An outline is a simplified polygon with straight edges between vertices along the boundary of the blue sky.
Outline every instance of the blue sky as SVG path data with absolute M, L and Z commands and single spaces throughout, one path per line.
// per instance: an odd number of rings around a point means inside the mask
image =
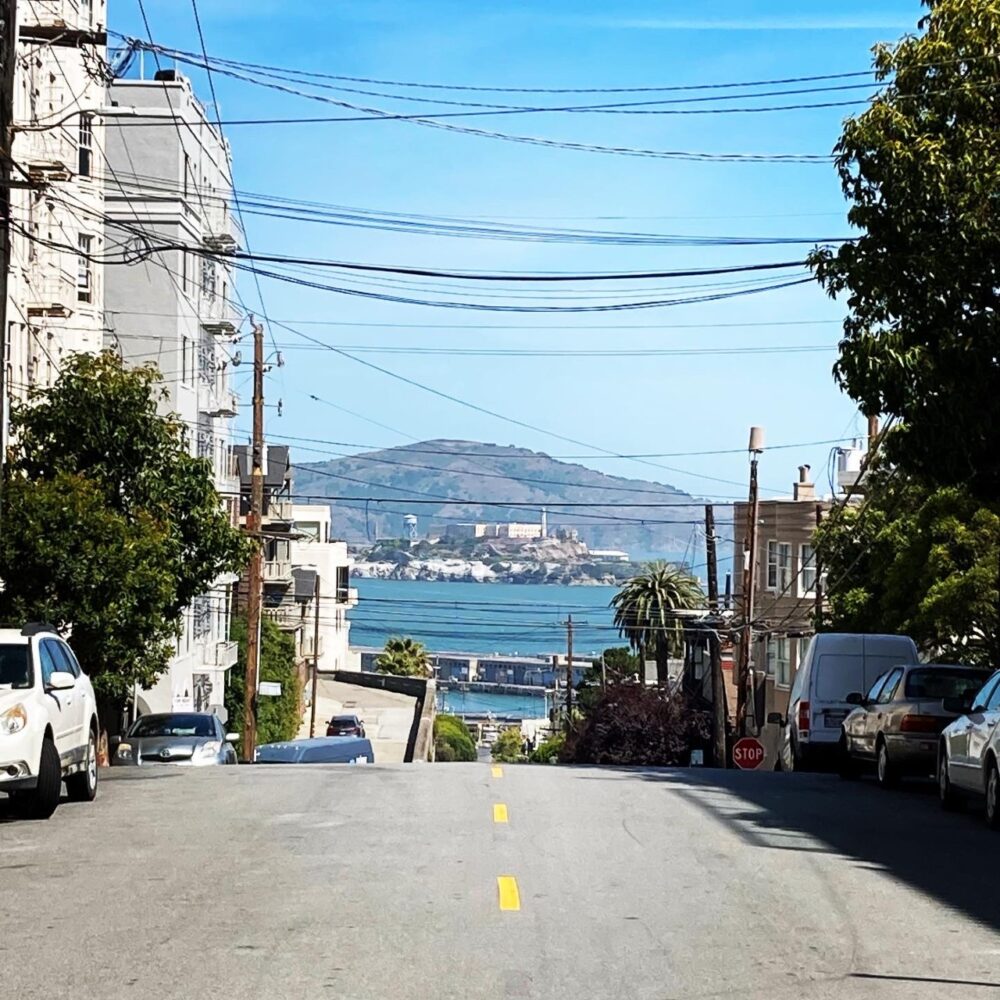
M 384 367 L 546 430 L 618 452 L 655 453 L 743 448 L 750 424 L 762 424 L 772 445 L 836 439 L 862 427 L 830 376 L 842 309 L 812 285 L 721 302 L 597 316 L 543 318 L 387 304 L 264 281 L 266 312 L 330 343 L 405 346 L 602 349 L 828 345 L 829 352 L 785 355 L 591 358 L 482 358 L 363 355 Z M 914 29 L 922 9 L 915 0 L 769 0 L 720 0 L 700 5 L 678 2 L 403 0 L 198 0 L 209 53 L 240 60 L 361 77 L 496 86 L 587 87 L 669 86 L 792 77 L 867 69 L 871 45 Z M 836 236 L 847 232 L 839 186 L 830 165 L 683 163 L 524 146 L 397 122 L 367 122 L 230 128 L 237 186 L 245 190 L 366 208 L 466 217 L 514 217 L 544 225 L 602 227 L 692 235 Z M 274 328 L 287 364 L 269 378 L 268 394 L 283 399 L 284 415 L 267 414 L 270 432 L 388 447 L 409 439 L 308 399 L 313 393 L 415 438 L 454 437 L 525 446 L 559 455 L 589 450 L 458 406 L 327 351 L 305 351 L 294 335 Z M 794 259 L 805 247 L 650 248 L 548 245 L 390 234 L 253 217 L 246 220 L 252 249 L 361 261 L 483 269 L 585 271 L 686 268 Z M 472 120 L 476 126 L 592 143 L 720 152 L 829 153 L 847 108 L 830 108 L 747 115 L 638 116 L 546 115 Z M 670 471 L 596 454 L 584 464 L 613 473 L 669 482 L 699 495 L 732 495 L 742 490 L 692 474 L 745 482 L 746 455 L 663 458 Z M 215 75 L 223 119 L 326 114 L 333 109 Z M 145 0 L 154 38 L 183 50 L 199 48 L 188 0 Z M 765 453 L 760 476 L 766 487 L 788 490 L 798 464 L 810 461 L 822 482 L 828 446 Z M 111 28 L 142 36 L 135 0 L 111 0 Z M 431 324 L 424 328 L 321 326 L 321 322 Z M 204 75 L 193 73 L 199 95 L 210 99 Z M 244 280 L 243 296 L 256 306 L 256 290 Z

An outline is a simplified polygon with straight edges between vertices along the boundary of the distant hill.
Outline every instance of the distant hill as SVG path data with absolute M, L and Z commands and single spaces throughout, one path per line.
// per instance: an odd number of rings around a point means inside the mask
M 539 522 L 542 507 L 547 505 L 549 532 L 561 527 L 573 527 L 591 548 L 625 550 L 635 559 L 663 558 L 680 559 L 691 542 L 693 521 L 701 523 L 704 508 L 692 496 L 665 484 L 607 475 L 578 464 L 564 462 L 524 448 L 458 440 L 434 440 L 318 463 L 296 464 L 293 476 L 297 496 L 349 498 L 330 501 L 335 534 L 353 544 L 404 535 L 404 514 L 417 515 L 419 536 L 442 533 L 449 523 L 483 521 Z M 674 505 L 661 508 L 605 506 L 624 503 L 659 503 Z M 366 505 L 364 497 L 400 498 Z M 562 508 L 563 503 L 588 503 L 586 508 Z M 702 544 L 691 561 L 703 562 Z M 440 503 L 408 503 L 406 499 L 436 500 Z M 479 501 L 472 505 L 451 502 L 459 499 Z M 511 506 L 492 506 L 499 501 Z

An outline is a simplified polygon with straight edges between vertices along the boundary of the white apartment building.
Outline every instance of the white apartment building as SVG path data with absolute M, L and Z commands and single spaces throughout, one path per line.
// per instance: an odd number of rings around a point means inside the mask
M 103 346 L 104 304 L 103 267 L 90 259 L 104 255 L 104 128 L 101 110 L 105 105 L 106 0 L 17 0 L 18 40 L 14 85 L 13 182 L 31 184 L 11 191 L 11 266 L 8 282 L 6 375 L 11 398 L 22 401 L 32 387 L 47 387 L 55 381 L 63 358 L 77 352 L 98 352 Z
M 135 364 L 154 363 L 162 373 L 165 392 L 161 410 L 178 414 L 187 427 L 192 454 L 211 462 L 216 485 L 235 525 L 239 523 L 239 480 L 230 448 L 237 401 L 229 382 L 237 317 L 231 300 L 232 270 L 216 257 L 199 256 L 195 250 L 224 251 L 236 248 L 240 235 L 229 210 L 232 187 L 231 156 L 227 141 L 209 121 L 187 78 L 168 70 L 153 80 L 117 80 L 111 85 L 106 120 L 107 159 L 110 178 L 106 187 L 107 243 L 135 249 L 135 263 L 106 268 L 104 296 L 107 323 L 104 343 Z M 226 673 L 237 661 L 237 646 L 228 638 L 238 576 L 221 577 L 207 593 L 197 597 L 184 616 L 184 630 L 169 668 L 152 690 L 139 694 L 139 711 L 222 710 Z M 155 250 L 163 244 L 189 249 Z
M 331 513 L 328 505 L 295 505 L 293 509 L 294 539 L 291 545 L 291 560 L 294 568 L 313 571 L 319 582 L 319 632 L 318 663 L 320 672 L 339 670 L 360 669 L 360 663 L 350 656 L 349 644 L 350 624 L 347 612 L 358 604 L 357 590 L 349 585 L 351 560 L 348 554 L 346 542 L 333 539 L 331 533 Z M 311 661 L 314 654 L 313 644 L 315 607 L 314 602 L 306 610 L 301 647 L 303 656 Z

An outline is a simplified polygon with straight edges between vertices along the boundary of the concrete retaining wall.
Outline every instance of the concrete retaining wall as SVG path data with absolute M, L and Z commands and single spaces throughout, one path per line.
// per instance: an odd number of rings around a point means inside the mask
M 404 758 L 405 762 L 433 760 L 434 750 L 433 725 L 436 707 L 436 686 L 434 680 L 372 673 L 339 670 L 332 673 L 333 678 L 341 683 L 382 690 L 415 698 L 414 713 Z

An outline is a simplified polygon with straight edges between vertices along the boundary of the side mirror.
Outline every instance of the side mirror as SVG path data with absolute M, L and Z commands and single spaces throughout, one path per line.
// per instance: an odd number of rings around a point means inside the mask
M 76 679 L 72 673 L 61 671 L 56 671 L 51 673 L 46 684 L 46 691 L 54 691 L 72 689 L 75 685 Z
M 786 724 L 783 716 L 777 712 L 772 712 L 767 715 L 766 720 L 768 724 L 783 726 Z
M 849 704 L 859 706 L 866 704 L 866 699 L 864 695 L 858 692 L 851 692 L 846 697 L 845 701 Z
M 232 744 L 237 743 L 240 739 L 240 734 L 235 732 L 228 732 L 225 736 L 225 741 Z

